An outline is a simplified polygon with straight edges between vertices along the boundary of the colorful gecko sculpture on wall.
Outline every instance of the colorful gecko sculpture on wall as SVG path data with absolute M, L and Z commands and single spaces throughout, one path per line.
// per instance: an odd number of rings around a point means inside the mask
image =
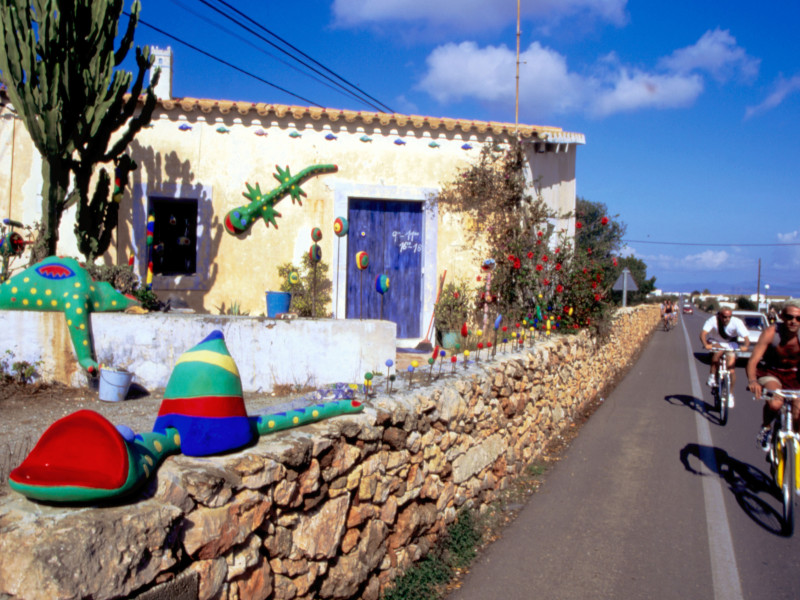
M 69 258 L 48 257 L 39 263 L 28 268 L 0 285 L 0 310 L 60 311 L 64 313 L 76 355 L 81 366 L 91 374 L 97 375 L 98 365 L 94 357 L 89 316 L 91 312 L 121 311 L 139 302 L 120 293 L 107 282 L 95 282 L 88 273 L 76 260 Z
M 282 169 L 276 165 L 277 173 L 273 175 L 280 185 L 266 194 L 262 194 L 258 182 L 254 188 L 247 183 L 247 192 L 243 192 L 243 196 L 252 202 L 234 209 L 228 212 L 224 222 L 226 231 L 234 236 L 248 231 L 257 218 L 262 218 L 268 228 L 270 223 L 277 229 L 276 218 L 282 216 L 273 208 L 284 196 L 289 195 L 292 201 L 302 205 L 300 197 L 307 194 L 299 187 L 303 182 L 317 175 L 338 172 L 338 166 L 330 164 L 308 166 L 296 175 L 292 176 L 288 167 Z
M 58 503 L 90 502 L 123 496 L 139 488 L 155 471 L 160 461 L 169 454 L 181 452 L 190 456 L 206 456 L 235 450 L 253 443 L 258 436 L 318 421 L 338 415 L 361 412 L 364 407 L 354 396 L 356 386 L 339 384 L 325 391 L 325 397 L 332 400 L 295 409 L 256 416 L 247 416 L 238 369 L 226 346 L 222 332 L 217 330 L 179 357 L 166 388 L 161 406 L 152 433 L 137 434 L 124 425 L 116 427 L 101 415 L 91 410 L 81 410 L 57 421 L 48 428 L 22 464 L 10 473 L 9 484 L 15 490 L 29 498 Z

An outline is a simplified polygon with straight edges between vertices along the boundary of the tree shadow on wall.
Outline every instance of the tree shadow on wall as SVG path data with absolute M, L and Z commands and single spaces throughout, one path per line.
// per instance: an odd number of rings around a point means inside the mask
M 198 311 L 203 311 L 204 298 L 213 287 L 219 272 L 218 256 L 224 229 L 221 218 L 215 213 L 211 188 L 198 182 L 190 160 L 181 160 L 176 151 L 163 153 L 134 139 L 129 147 L 133 158 L 139 167 L 131 173 L 130 190 L 130 204 L 120 211 L 120 223 L 127 223 L 129 227 L 124 232 L 120 229 L 120 245 L 134 255 L 134 270 L 142 282 L 146 281 L 148 264 L 151 260 L 150 249 L 147 244 L 147 229 L 148 211 L 152 209 L 152 199 L 157 198 L 180 201 L 197 201 L 197 225 L 196 266 L 194 275 L 172 276 L 153 276 L 153 290 L 162 302 L 170 300 L 173 306 L 182 302 Z

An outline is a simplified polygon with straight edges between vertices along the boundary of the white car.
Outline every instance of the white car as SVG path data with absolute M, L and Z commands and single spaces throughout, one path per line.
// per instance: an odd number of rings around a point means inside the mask
M 748 335 L 750 343 L 750 350 L 756 344 L 761 334 L 769 325 L 767 317 L 762 313 L 755 311 L 733 310 L 732 316 L 737 317 L 743 321 L 748 331 Z M 750 353 L 748 352 L 741 355 L 743 357 L 749 357 Z

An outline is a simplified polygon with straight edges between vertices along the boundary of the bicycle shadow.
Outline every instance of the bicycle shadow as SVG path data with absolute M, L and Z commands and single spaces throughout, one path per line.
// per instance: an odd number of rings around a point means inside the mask
M 775 487 L 772 478 L 756 467 L 736 459 L 720 448 L 692 443 L 685 446 L 680 453 L 680 460 L 688 472 L 702 477 L 710 474 L 694 468 L 691 463 L 692 457 L 700 461 L 708 469 L 725 481 L 740 507 L 753 521 L 764 529 L 776 535 L 783 535 L 782 513 L 775 509 L 761 497 L 765 494 L 780 503 L 781 499 L 778 491 Z
M 715 409 L 714 405 L 694 396 L 683 394 L 673 394 L 664 397 L 664 400 L 673 405 L 679 406 L 683 405 L 701 414 L 710 422 L 717 425 L 721 423 L 718 413 L 710 411 Z

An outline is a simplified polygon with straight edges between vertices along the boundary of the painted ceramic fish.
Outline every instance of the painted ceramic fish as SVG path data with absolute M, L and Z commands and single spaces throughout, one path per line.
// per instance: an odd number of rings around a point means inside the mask
M 256 135 L 260 137 L 268 135 L 266 131 L 262 129 L 259 129 L 254 132 L 255 134 Z
M 231 130 L 224 126 L 220 126 L 215 130 L 219 133 L 226 133 L 231 132 L 229 131 Z
M 182 131 L 187 131 L 192 130 L 192 126 L 184 123 L 185 124 L 181 124 L 178 128 Z
M 289 135 L 289 137 L 294 138 L 298 138 L 303 137 L 301 136 L 303 135 L 296 131 L 292 131 Z
M 462 145 L 461 148 L 465 150 L 469 150 L 472 149 L 472 145 L 468 144 L 470 143 L 466 143 Z
M 366 135 L 362 135 L 359 139 L 363 142 L 371 142 L 372 140 L 373 139 Z
M 400 138 L 398 138 L 393 142 L 397 145 L 405 145 L 406 143 L 405 141 Z
M 435 141 L 431 141 L 428 145 L 429 147 L 434 148 L 438 148 L 441 146 Z
M 325 139 L 330 141 L 332 140 L 336 140 L 337 138 L 338 137 L 331 133 L 328 133 L 325 137 Z

